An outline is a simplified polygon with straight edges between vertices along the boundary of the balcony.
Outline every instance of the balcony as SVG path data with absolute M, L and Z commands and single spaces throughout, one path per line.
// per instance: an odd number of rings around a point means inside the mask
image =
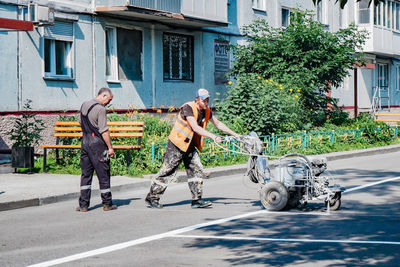
M 369 35 L 364 48 L 365 52 L 371 53 L 387 57 L 400 57 L 400 46 L 398 45 L 400 42 L 400 4 L 398 1 L 389 0 L 380 3 L 377 7 L 370 8 L 367 1 L 359 2 L 356 14 L 356 20 L 359 27 L 365 29 Z
M 169 1 L 161 0 L 129 0 L 129 5 L 133 6 L 142 7 L 150 9 L 157 10 L 165 11 L 173 13 L 181 13 L 181 0 L 167 0 Z
M 129 2 L 120 0 L 98 0 L 97 3 L 96 12 L 101 15 L 129 19 L 140 19 L 141 21 L 152 22 L 159 22 L 165 24 L 187 27 L 198 28 L 209 27 L 228 26 L 227 7 L 227 0 L 130 0 Z

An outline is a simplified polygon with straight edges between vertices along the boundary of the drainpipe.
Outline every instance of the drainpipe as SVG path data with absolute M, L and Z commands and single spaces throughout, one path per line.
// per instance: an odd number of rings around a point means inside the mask
M 22 110 L 23 103 L 22 96 L 22 74 L 21 67 L 22 69 L 21 59 L 22 55 L 21 50 L 22 45 L 21 43 L 22 37 L 22 33 L 21 31 L 17 31 L 17 109 L 18 111 Z M 17 10 L 17 19 L 20 19 L 21 15 L 20 12 L 20 8 L 18 5 Z
M 96 52 L 95 37 L 96 39 L 95 32 L 95 25 L 96 19 L 94 14 L 95 10 L 95 0 L 92 0 L 91 2 L 92 14 L 92 87 L 93 99 L 96 95 Z
M 355 119 L 358 115 L 358 96 L 357 79 L 358 79 L 357 76 L 358 69 L 356 68 L 354 68 L 354 117 Z
M 201 43 L 200 48 L 200 72 L 201 82 L 200 86 L 201 88 L 205 88 L 204 79 L 204 73 L 205 71 L 204 66 L 205 64 L 203 55 L 204 37 L 204 33 L 202 32 L 200 32 Z M 210 89 L 208 88 L 207 88 L 208 90 Z
M 155 30 L 155 26 L 153 23 L 151 26 L 151 44 L 152 62 L 152 73 L 151 77 L 152 81 L 152 106 L 155 107 L 156 105 L 156 42 L 155 38 L 156 38 Z

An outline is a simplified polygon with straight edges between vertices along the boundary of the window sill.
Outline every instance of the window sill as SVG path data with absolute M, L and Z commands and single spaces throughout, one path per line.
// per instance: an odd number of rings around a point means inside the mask
M 70 77 L 56 76 L 44 76 L 43 78 L 44 80 L 57 81 L 75 81 L 75 78 Z
M 166 82 L 170 82 L 181 83 L 185 82 L 192 83 L 195 81 L 191 80 L 186 80 L 170 79 L 165 79 L 165 77 L 163 81 Z
M 111 80 L 107 80 L 107 83 L 118 84 L 122 83 L 121 82 L 120 80 L 115 80 L 109 79 Z
M 252 7 L 253 11 L 266 13 L 266 9 L 262 9 L 254 7 Z

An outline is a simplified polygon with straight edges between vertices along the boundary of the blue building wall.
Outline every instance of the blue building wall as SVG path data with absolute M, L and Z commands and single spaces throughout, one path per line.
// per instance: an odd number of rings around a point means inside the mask
M 2 95 L 0 99 L 0 110 L 18 110 L 18 85 L 17 56 L 17 32 L 0 32 L 0 91 Z M 11 19 L 17 19 L 17 10 L 15 6 L 5 5 L 0 5 L 0 17 Z
M 72 48 L 74 76 L 72 80 L 66 79 L 52 79 L 44 78 L 44 27 L 35 27 L 34 31 L 28 32 L 1 32 L 0 37 L 1 61 L 8 63 L 0 65 L 0 88 L 4 95 L 0 102 L 0 111 L 12 112 L 21 110 L 24 100 L 32 99 L 32 108 L 37 111 L 51 111 L 78 110 L 82 102 L 95 96 L 98 89 L 104 86 L 110 87 L 115 95 L 112 105 L 117 109 L 127 109 L 131 107 L 146 109 L 153 107 L 168 106 L 178 107 L 184 103 L 193 99 L 197 89 L 203 87 L 208 89 L 213 97 L 226 91 L 225 84 L 214 84 L 214 39 L 220 39 L 229 40 L 232 44 L 239 33 L 236 23 L 225 29 L 221 28 L 208 28 L 205 33 L 200 29 L 186 29 L 175 27 L 169 27 L 159 24 L 134 22 L 124 19 L 109 18 L 80 13 L 64 13 L 56 10 L 56 21 L 70 19 L 74 22 L 74 35 Z M 142 80 L 122 80 L 113 83 L 107 82 L 105 74 L 105 26 L 115 26 L 123 28 L 133 28 L 142 32 L 143 43 L 142 58 Z M 193 36 L 194 40 L 194 72 L 193 81 L 164 81 L 163 76 L 163 43 L 162 39 L 165 32 L 183 34 Z M 18 9 L 13 5 L 0 5 L 0 17 L 17 19 Z M 236 4 L 229 6 L 229 12 L 237 12 Z

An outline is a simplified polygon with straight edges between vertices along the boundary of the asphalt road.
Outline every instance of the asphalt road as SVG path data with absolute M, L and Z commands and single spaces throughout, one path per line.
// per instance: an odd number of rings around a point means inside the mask
M 322 202 L 309 203 L 305 209 L 280 212 L 268 212 L 261 207 L 258 195 L 258 187 L 240 174 L 206 180 L 204 197 L 215 202 L 212 209 L 190 209 L 190 193 L 186 184 L 176 184 L 169 187 L 161 201 L 166 206 L 161 211 L 145 208 L 144 197 L 147 191 L 118 192 L 114 194 L 114 200 L 119 206 L 119 210 L 107 212 L 102 211 L 98 195 L 92 199 L 93 208 L 87 213 L 79 213 L 74 211 L 78 201 L 70 201 L 36 207 L 0 212 L 0 266 L 50 266 L 58 264 L 62 266 L 370 266 L 400 266 L 400 173 L 400 152 L 328 162 L 331 175 L 336 177 L 336 182 L 347 189 L 342 198 L 342 209 L 326 213 Z

